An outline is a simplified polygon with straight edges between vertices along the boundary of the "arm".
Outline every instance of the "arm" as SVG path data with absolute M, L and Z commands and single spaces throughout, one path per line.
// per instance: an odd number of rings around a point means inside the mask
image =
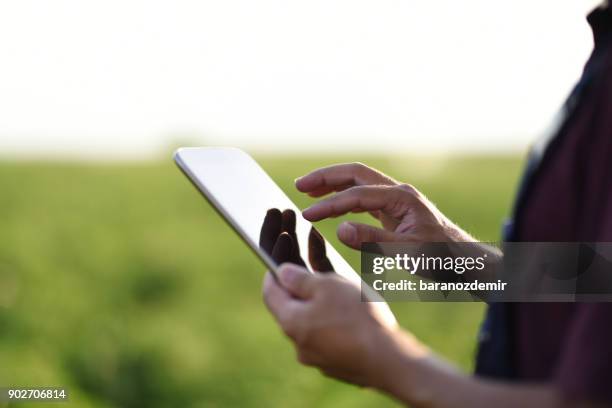
M 400 332 L 390 339 L 391 347 L 385 351 L 390 356 L 386 359 L 390 364 L 390 369 L 387 375 L 388 379 L 380 389 L 406 404 L 417 407 L 495 407 L 499 408 L 508 407 L 572 407 L 571 403 L 565 403 L 555 388 L 547 384 L 532 384 L 506 383 L 489 381 L 466 375 L 460 372 L 456 368 L 432 354 L 421 357 L 416 357 L 411 353 L 409 345 L 402 339 L 406 333 Z
M 280 278 L 278 283 L 268 274 L 264 282 L 264 300 L 282 329 L 294 343 L 299 361 L 306 365 L 317 367 L 326 375 L 360 385 L 375 388 L 392 396 L 402 402 L 416 407 L 493 406 L 558 407 L 593 406 L 585 402 L 570 401 L 562 397 L 561 388 L 548 384 L 527 384 L 494 382 L 467 376 L 437 357 L 409 333 L 398 327 L 396 322 L 385 319 L 376 302 L 362 302 L 360 288 L 332 274 L 309 274 L 303 268 L 287 264 L 279 269 Z M 364 241 L 389 242 L 476 242 L 473 238 L 450 221 L 413 187 L 401 184 L 382 174 L 361 164 L 344 164 L 317 170 L 297 180 L 296 187 L 314 197 L 335 193 L 304 211 L 304 216 L 312 222 L 350 212 L 368 212 L 381 222 L 382 228 L 356 223 L 342 223 L 338 230 L 338 236 L 343 243 L 357 250 Z
M 283 330 L 294 343 L 299 361 L 306 365 L 317 367 L 326 375 L 359 385 L 375 388 L 410 406 L 435 408 L 462 407 L 581 407 L 594 406 L 584 402 L 564 400 L 558 390 L 550 384 L 528 384 L 487 381 L 466 375 L 437 357 L 409 333 L 386 321 L 377 312 L 376 303 L 362 302 L 360 288 L 332 274 L 311 274 L 297 265 L 285 264 L 279 270 L 280 284 L 276 283 L 268 273 L 264 282 L 264 299 Z

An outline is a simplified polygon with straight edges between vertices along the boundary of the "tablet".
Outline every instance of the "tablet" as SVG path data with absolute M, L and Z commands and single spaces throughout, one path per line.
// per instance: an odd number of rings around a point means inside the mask
M 298 208 L 252 157 L 240 149 L 228 147 L 201 147 L 197 148 L 179 148 L 174 155 L 174 160 L 187 177 L 272 272 L 278 267 L 274 261 L 258 244 L 261 227 L 267 211 L 273 207 L 280 210 L 291 209 L 296 213 L 296 230 L 299 246 L 303 251 L 308 248 L 308 237 L 312 224 L 301 216 L 301 212 Z M 326 253 L 336 273 L 356 283 L 362 282 L 360 278 L 347 261 L 326 241 Z

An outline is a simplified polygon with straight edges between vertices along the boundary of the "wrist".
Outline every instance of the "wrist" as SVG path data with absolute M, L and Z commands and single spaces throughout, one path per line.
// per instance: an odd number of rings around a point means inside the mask
M 401 399 L 399 394 L 409 392 L 408 386 L 414 382 L 410 379 L 413 375 L 412 370 L 412 366 L 416 360 L 426 358 L 430 353 L 428 349 L 409 333 L 405 332 L 401 328 L 397 327 L 386 330 L 380 341 L 375 342 L 376 347 L 372 354 L 374 367 L 373 373 L 375 377 L 372 383 L 374 387 L 386 393 Z
M 449 242 L 479 242 L 475 238 L 455 224 L 450 221 L 446 221 L 443 225 L 444 234 Z
M 461 406 L 468 398 L 473 379 L 461 373 L 452 366 L 439 359 L 426 347 L 410 334 L 398 328 L 389 335 L 382 347 L 378 362 L 380 368 L 379 381 L 375 387 L 389 395 L 413 407 Z

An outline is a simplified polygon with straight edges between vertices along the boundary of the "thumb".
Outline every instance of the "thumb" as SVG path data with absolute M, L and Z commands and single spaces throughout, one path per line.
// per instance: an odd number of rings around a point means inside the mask
M 284 263 L 278 270 L 279 279 L 283 287 L 295 297 L 301 299 L 310 299 L 314 293 L 316 280 L 317 277 L 306 269 L 293 264 Z
M 361 248 L 361 243 L 366 242 L 392 242 L 398 240 L 397 234 L 393 232 L 380 228 L 360 223 L 344 222 L 338 227 L 337 234 L 339 239 L 348 246 L 358 250 Z

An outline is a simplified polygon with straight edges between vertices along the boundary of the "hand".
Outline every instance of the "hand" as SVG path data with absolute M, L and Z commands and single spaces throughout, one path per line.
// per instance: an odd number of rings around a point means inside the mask
M 265 302 L 283 330 L 294 343 L 299 361 L 303 364 L 319 368 L 325 375 L 358 385 L 375 388 L 392 396 L 409 406 L 450 408 L 459 407 L 538 407 L 542 408 L 565 407 L 593 407 L 582 402 L 566 404 L 554 385 L 543 383 L 498 382 L 467 376 L 433 354 L 409 333 L 388 322 L 379 312 L 374 303 L 361 301 L 360 288 L 335 274 L 313 274 L 301 267 L 291 264 L 284 264 L 278 269 L 280 285 L 273 279 L 270 273 L 266 274 L 263 290 Z
M 318 367 L 324 374 L 360 385 L 382 387 L 382 383 L 388 378 L 391 362 L 383 361 L 387 352 L 393 348 L 387 346 L 400 331 L 394 321 L 387 318 L 378 303 L 362 301 L 360 287 L 334 274 L 311 274 L 304 268 L 291 264 L 283 264 L 278 270 L 279 282 L 275 281 L 268 272 L 264 281 L 263 292 L 265 302 L 284 332 L 293 340 L 299 361 L 304 364 Z M 414 339 L 414 349 L 424 350 Z
M 358 286 L 333 274 L 311 274 L 304 267 L 295 235 L 295 213 L 270 209 L 262 226 L 260 244 L 278 263 L 289 261 L 295 264 L 284 264 L 278 269 L 279 281 L 275 280 L 269 272 L 265 275 L 263 291 L 265 302 L 283 330 L 294 342 L 299 360 L 304 364 L 318 367 L 324 374 L 359 385 L 375 387 L 414 407 L 504 406 L 555 407 L 564 404 L 557 389 L 550 384 L 536 385 L 511 384 L 478 379 L 464 375 L 432 354 L 409 333 L 399 329 L 395 320 L 384 313 L 387 309 L 379 307 L 382 303 L 362 301 L 363 293 Z M 402 185 L 362 164 L 333 166 L 313 172 L 296 182 L 298 189 L 318 197 L 334 191 L 338 193 L 305 211 L 304 216 L 312 221 L 351 212 L 368 211 L 382 222 L 383 229 L 360 224 L 346 224 L 338 230 L 339 239 L 357 249 L 361 241 L 474 241 L 471 237 L 449 221 L 421 194 L 411 186 Z M 314 269 L 331 270 L 322 238 L 312 229 L 309 239 L 309 260 Z
M 355 249 L 360 249 L 361 242 L 475 242 L 474 238 L 454 224 L 437 209 L 427 198 L 411 185 L 401 183 L 361 163 L 334 165 L 316 170 L 296 180 L 297 189 L 314 197 L 320 197 L 335 192 L 333 195 L 315 204 L 303 211 L 303 216 L 310 221 L 317 221 L 350 213 L 368 212 L 380 221 L 383 229 L 364 224 L 351 222 L 342 223 L 337 230 L 338 237 L 343 243 Z

